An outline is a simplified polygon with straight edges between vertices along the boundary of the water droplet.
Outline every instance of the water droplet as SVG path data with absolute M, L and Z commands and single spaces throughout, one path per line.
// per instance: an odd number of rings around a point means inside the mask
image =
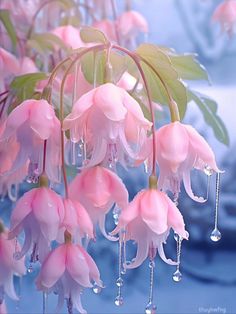
M 27 270 L 28 273 L 33 273 L 34 270 L 32 264 L 30 264 Z
M 207 165 L 206 165 L 204 169 L 204 173 L 208 176 L 211 176 L 213 173 L 214 172 L 212 168 Z
M 96 284 L 95 283 L 93 287 L 93 291 L 96 295 L 97 294 L 101 293 L 102 289 L 101 287 Z
M 121 209 L 118 207 L 116 205 L 113 211 L 113 217 L 115 225 L 117 225 L 119 220 L 119 217 L 121 213 Z
M 118 295 L 115 299 L 115 305 L 118 306 L 122 306 L 124 302 L 123 297 Z
M 127 274 L 126 273 L 126 268 L 124 268 L 126 267 L 122 268 L 121 273 L 123 275 Z M 126 262 L 126 264 L 127 264 L 127 263 Z
M 156 314 L 156 309 L 157 309 L 156 305 L 151 302 L 149 302 L 146 307 L 145 310 L 145 314 Z
M 149 268 L 154 268 L 155 266 L 155 261 L 154 260 L 150 260 L 149 264 Z
M 179 236 L 175 231 L 174 234 L 174 238 L 177 243 L 179 239 Z
M 123 283 L 123 279 L 120 277 L 119 277 L 116 282 L 116 284 L 118 287 L 122 287 L 124 282 Z
M 210 239 L 214 242 L 218 242 L 221 238 L 221 233 L 216 227 L 212 232 L 210 236 Z
M 173 275 L 173 277 L 172 277 L 175 282 L 180 282 L 182 278 L 182 273 L 178 270 L 176 270 Z

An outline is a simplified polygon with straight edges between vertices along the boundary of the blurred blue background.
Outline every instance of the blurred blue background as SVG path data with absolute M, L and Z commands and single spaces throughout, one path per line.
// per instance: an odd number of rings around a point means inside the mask
M 204 0 L 135 0 L 134 7 L 146 17 L 150 26 L 150 32 L 148 41 L 161 45 L 172 47 L 178 52 L 195 52 L 199 55 L 199 59 L 209 72 L 212 84 L 199 84 L 193 88 L 215 99 L 219 105 L 218 111 L 229 131 L 230 137 L 230 147 L 226 147 L 215 139 L 212 131 L 204 124 L 202 115 L 194 104 L 190 104 L 185 121 L 192 124 L 206 137 L 216 154 L 219 167 L 226 171 L 222 176 L 220 200 L 219 227 L 222 233 L 222 240 L 218 243 L 213 243 L 208 239 L 214 223 L 214 200 L 215 196 L 214 179 L 212 180 L 209 201 L 205 204 L 196 204 L 182 193 L 179 207 L 184 215 L 187 229 L 190 233 L 190 241 L 183 243 L 181 261 L 182 281 L 178 283 L 173 282 L 172 277 L 175 267 L 166 265 L 158 259 L 156 265 L 154 298 L 158 313 L 236 313 L 236 185 L 236 131 L 235 127 L 236 113 L 235 109 L 236 89 L 236 36 L 229 39 L 226 35 L 221 34 L 219 26 L 211 22 L 212 11 L 220 1 Z M 84 307 L 91 313 L 144 313 L 145 306 L 148 300 L 149 284 L 149 273 L 148 262 L 137 269 L 127 272 L 123 289 L 124 305 L 118 309 L 114 304 L 117 289 L 115 284 L 118 270 L 117 245 L 99 237 L 96 244 L 91 244 L 89 250 L 96 260 L 101 272 L 101 276 L 106 287 L 99 296 L 87 290 L 82 297 Z M 33 282 L 38 270 L 22 279 L 21 298 L 19 304 L 9 301 L 9 313 L 38 313 L 42 311 L 42 295 L 34 290 Z M 128 172 L 120 171 L 132 196 L 146 185 L 147 178 L 142 168 Z M 193 172 L 195 192 L 204 195 L 206 192 L 206 186 L 205 177 Z M 175 241 L 170 240 L 165 249 L 168 256 L 175 258 Z M 49 313 L 53 312 L 56 296 L 49 296 Z M 11 204 L 5 203 L 7 209 Z

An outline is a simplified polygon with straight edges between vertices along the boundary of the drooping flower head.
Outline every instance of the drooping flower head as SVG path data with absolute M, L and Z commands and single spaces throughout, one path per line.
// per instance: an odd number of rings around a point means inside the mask
M 187 193 L 193 200 L 200 202 L 204 202 L 204 198 L 195 196 L 192 191 L 191 186 L 190 173 L 193 168 L 203 171 L 207 168 L 209 168 L 216 172 L 220 171 L 217 167 L 213 151 L 205 140 L 192 126 L 183 124 L 179 122 L 173 122 L 162 127 L 156 131 L 156 149 L 157 161 L 160 169 L 159 188 L 166 191 L 167 190 L 171 191 L 174 195 L 178 195 L 180 191 L 180 184 L 183 179 L 184 186 Z
M 10 113 L 6 121 L 6 126 L 0 141 L 5 142 L 15 137 L 20 146 L 18 153 L 10 171 L 14 172 L 16 170 L 22 167 L 28 159 L 30 160 L 29 171 L 29 176 L 36 177 L 37 179 L 43 170 L 43 158 L 45 141 L 47 141 L 46 148 L 46 160 L 45 171 L 49 178 L 54 182 L 60 182 L 60 166 L 61 162 L 60 155 L 60 123 L 56 116 L 52 106 L 45 100 L 41 99 L 41 100 L 30 99 L 24 101 Z
M 82 139 L 91 149 L 91 157 L 88 165 L 91 166 L 101 163 L 108 155 L 112 158 L 123 162 L 125 153 L 132 158 L 136 157 L 130 145 L 134 143 L 139 147 L 146 137 L 146 132 L 150 129 L 152 124 L 145 118 L 139 105 L 136 100 L 129 95 L 126 91 L 110 83 L 107 83 L 98 87 L 83 95 L 74 105 L 71 113 L 64 119 L 64 130 L 70 130 L 71 138 L 72 142 L 77 142 Z
M 134 240 L 137 244 L 137 254 L 132 263 L 126 266 L 126 268 L 134 268 L 140 266 L 148 256 L 150 249 L 157 249 L 160 256 L 165 262 L 172 265 L 176 265 L 176 263 L 169 259 L 166 259 L 163 248 L 163 244 L 165 243 L 171 228 L 180 236 L 185 239 L 187 239 L 189 234 L 185 231 L 185 227 L 182 215 L 178 209 L 165 193 L 154 189 L 140 191 L 129 205 L 122 210 L 117 227 L 115 229 L 111 234 L 114 235 L 125 230 L 126 240 Z
M 66 243 L 61 245 L 49 253 L 42 266 L 40 273 L 36 280 L 38 290 L 47 292 L 50 291 L 55 291 L 58 295 L 58 302 L 57 311 L 62 307 L 65 299 L 66 299 L 70 305 L 76 308 L 79 312 L 84 314 L 87 313 L 83 308 L 81 303 L 80 294 L 84 288 L 89 288 L 93 286 L 93 282 L 100 287 L 103 287 L 100 277 L 99 271 L 94 261 L 88 253 L 81 246 L 70 243 Z
M 109 238 L 105 230 L 105 217 L 106 215 L 112 207 L 115 202 L 120 209 L 127 207 L 128 201 L 128 193 L 125 186 L 120 178 L 112 171 L 101 166 L 96 166 L 91 168 L 85 169 L 79 174 L 75 178 L 71 183 L 69 187 L 69 193 L 71 198 L 80 201 L 84 206 L 88 212 L 92 221 L 95 225 L 98 222 L 102 233 Z
M 86 46 L 86 44 L 82 41 L 80 37 L 80 30 L 71 25 L 64 25 L 66 26 L 62 26 L 58 27 L 51 31 L 51 33 L 55 35 L 61 39 L 64 44 L 73 49 L 81 48 L 82 47 Z
M 38 257 L 41 262 L 50 249 L 50 242 L 56 239 L 60 228 L 64 218 L 64 206 L 61 198 L 57 193 L 50 189 L 45 187 L 41 187 L 32 189 L 24 194 L 18 201 L 12 213 L 11 220 L 11 229 L 9 234 L 9 238 L 12 239 L 20 234 L 22 230 L 24 230 L 25 236 L 24 244 L 22 250 L 17 254 L 19 259 L 27 253 L 32 248 L 32 262 L 37 261 Z
M 226 0 L 218 6 L 215 10 L 212 17 L 214 21 L 218 21 L 221 25 L 222 30 L 227 32 L 230 35 L 232 35 L 235 30 L 236 20 L 236 0 Z

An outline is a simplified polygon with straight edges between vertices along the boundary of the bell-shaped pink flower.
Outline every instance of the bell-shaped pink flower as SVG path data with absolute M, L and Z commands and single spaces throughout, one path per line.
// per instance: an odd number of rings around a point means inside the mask
M 64 239 L 64 233 L 66 230 L 72 235 L 75 240 L 80 243 L 81 239 L 85 237 L 87 237 L 90 239 L 94 237 L 93 230 L 93 224 L 88 213 L 81 203 L 75 200 L 68 199 L 64 199 L 63 201 L 64 205 L 64 218 L 61 225 L 59 237 L 61 243 Z
M 218 21 L 221 25 L 222 30 L 228 32 L 229 35 L 232 35 L 235 30 L 236 20 L 236 0 L 226 0 L 218 6 L 215 10 L 212 17 L 214 21 Z
M 109 40 L 114 42 L 118 39 L 116 37 L 114 21 L 109 20 L 107 19 L 103 19 L 105 20 L 95 21 L 92 26 L 95 28 L 96 28 L 103 32 Z
M 179 122 L 174 122 L 161 127 L 156 133 L 156 147 L 157 161 L 160 169 L 159 188 L 163 190 L 170 190 L 176 197 L 180 193 L 180 182 L 183 180 L 184 186 L 187 193 L 193 200 L 200 202 L 204 202 L 203 198 L 196 197 L 193 193 L 191 188 L 190 173 L 191 169 L 195 168 L 204 171 L 208 167 L 216 172 L 220 171 L 217 167 L 213 151 L 205 140 L 192 126 L 183 124 Z
M 13 275 L 21 276 L 26 273 L 25 265 L 24 264 L 24 259 L 20 260 L 16 260 L 14 257 L 15 251 L 19 249 L 19 245 L 13 240 L 8 240 L 8 233 L 9 232 L 5 231 L 0 233 L 0 257 L 1 255 L 0 262 L 0 298 L 6 293 L 8 296 L 14 300 L 18 300 L 18 296 L 16 294 L 13 283 Z M 3 299 L 0 299 L 0 304 L 2 303 Z
M 100 163 L 105 159 L 107 155 L 111 155 L 111 159 L 116 159 L 122 161 L 124 153 L 132 158 L 136 157 L 130 145 L 132 143 L 139 147 L 146 137 L 147 130 L 150 130 L 152 124 L 145 118 L 137 101 L 133 98 L 124 90 L 110 83 L 107 83 L 98 87 L 83 95 L 74 105 L 71 113 L 65 119 L 63 124 L 64 130 L 70 130 L 71 140 L 76 143 L 80 140 L 88 144 L 91 150 L 91 155 L 89 167 Z
M 75 178 L 71 183 L 69 187 L 69 193 L 71 198 L 80 201 L 84 206 L 88 212 L 93 223 L 96 224 L 98 221 L 101 231 L 105 237 L 110 238 L 106 233 L 105 228 L 105 217 L 106 215 L 112 207 L 115 202 L 119 208 L 123 208 L 127 206 L 128 202 L 128 193 L 126 188 L 124 184 L 120 178 L 113 172 L 101 166 L 96 166 L 91 168 L 85 169 L 79 174 Z
M 36 177 L 37 179 L 43 170 L 44 146 L 46 140 L 47 141 L 46 148 L 46 160 L 45 171 L 50 180 L 56 182 L 60 182 L 60 167 L 61 163 L 60 154 L 60 123 L 55 114 L 53 107 L 45 100 L 41 99 L 41 100 L 30 99 L 24 101 L 10 113 L 6 121 L 6 126 L 0 140 L 1 142 L 8 141 L 15 136 L 20 146 L 20 149 L 10 171 L 13 172 L 23 166 L 29 158 L 30 162 L 29 169 L 29 176 Z
M 165 193 L 154 189 L 150 189 L 148 190 L 143 190 L 139 192 L 130 204 L 122 210 L 117 227 L 114 230 L 111 234 L 114 235 L 125 230 L 126 240 L 134 240 L 137 244 L 137 254 L 134 260 L 130 265 L 126 265 L 127 268 L 134 268 L 140 266 L 148 256 L 150 249 L 157 249 L 160 256 L 166 263 L 173 265 L 177 264 L 170 259 L 166 259 L 163 248 L 163 243 L 165 243 L 171 228 L 180 236 L 185 239 L 187 239 L 189 234 L 185 231 L 185 227 L 182 215 L 178 209 Z
M 75 307 L 79 312 L 84 314 L 87 313 L 83 308 L 81 303 L 80 294 L 84 288 L 89 288 L 93 286 L 92 281 L 96 283 L 96 285 L 102 287 L 99 271 L 94 261 L 91 257 L 81 246 L 70 243 L 61 245 L 49 253 L 42 266 L 40 273 L 36 280 L 38 290 L 47 292 L 51 290 L 55 291 L 58 295 L 58 302 L 57 311 L 62 307 L 65 299 L 67 299 L 69 306 Z
M 64 25 L 66 26 L 62 26 L 58 27 L 51 31 L 51 33 L 55 35 L 61 39 L 63 43 L 73 49 L 81 48 L 82 47 L 86 46 L 86 44 L 82 41 L 80 37 L 80 30 L 71 25 Z
M 148 33 L 148 24 L 145 18 L 140 13 L 136 11 L 131 10 L 125 12 L 120 15 L 117 21 L 117 24 L 118 30 L 120 34 L 121 39 L 126 42 L 133 42 L 138 34 L 141 33 Z
M 26 193 L 18 200 L 14 209 L 13 210 L 11 218 L 11 229 L 9 233 L 9 238 L 11 239 L 17 236 L 24 230 L 25 236 L 24 244 L 22 250 L 17 255 L 18 260 L 25 255 L 32 248 L 32 253 L 31 258 L 33 263 L 39 258 L 41 262 L 50 249 L 50 242 L 56 239 L 60 228 L 64 218 L 64 206 L 61 198 L 57 193 L 50 189 L 45 187 L 41 187 L 39 188 L 35 188 Z
M 0 74 L 1 72 L 0 81 L 0 91 L 1 91 L 5 90 L 6 86 L 6 79 L 7 79 L 13 75 L 16 75 L 19 71 L 20 67 L 18 59 L 12 54 L 6 50 L 0 47 Z

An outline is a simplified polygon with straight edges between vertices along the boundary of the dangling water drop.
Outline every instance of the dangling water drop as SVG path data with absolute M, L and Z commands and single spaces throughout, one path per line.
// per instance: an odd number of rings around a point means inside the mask
M 176 233 L 174 235 L 175 239 L 177 242 L 177 267 L 175 272 L 174 273 L 172 277 L 175 282 L 180 282 L 182 278 L 182 275 L 180 271 L 180 263 L 181 249 L 182 241 L 182 237 L 180 236 Z
M 96 295 L 97 294 L 101 293 L 102 289 L 102 288 L 95 283 L 93 286 L 93 291 Z
M 120 277 L 116 280 L 116 284 L 118 287 L 122 287 L 124 282 L 123 283 L 123 279 Z
M 149 259 L 150 277 L 149 295 L 148 303 L 145 309 L 145 313 L 148 314 L 155 314 L 156 312 L 156 305 L 153 304 L 154 280 L 154 275 L 155 263 L 154 259 L 156 255 L 156 247 L 155 249 L 152 245 L 149 249 Z
M 27 269 L 28 274 L 29 273 L 33 273 L 34 270 L 32 265 L 31 262 Z
M 156 309 L 157 309 L 156 305 L 151 302 L 149 302 L 146 307 L 145 310 L 145 314 L 156 314 Z
M 47 305 L 48 301 L 48 294 L 45 292 L 43 292 L 43 314 L 47 314 L 47 307 L 48 303 Z
M 221 238 L 221 233 L 218 229 L 214 229 L 211 234 L 210 237 L 210 239 L 214 242 L 218 242 Z
M 219 202 L 220 184 L 220 173 L 217 173 L 216 178 L 216 194 L 215 211 L 215 217 L 214 228 L 210 236 L 210 239 L 214 242 L 218 242 L 221 238 L 221 234 L 218 228 L 218 216 Z
M 70 141 L 71 147 L 71 163 L 72 165 L 76 165 L 77 158 L 76 157 L 76 143 L 74 141 Z
M 117 297 L 115 299 L 115 305 L 118 306 L 122 306 L 124 302 L 123 297 L 121 295 L 117 295 Z
M 119 217 L 121 213 L 121 210 L 116 204 L 113 210 L 113 217 L 115 225 L 117 225 L 119 220 Z
M 212 176 L 213 172 L 214 172 L 212 168 L 207 165 L 204 167 L 204 173 L 208 176 Z
M 180 282 L 182 278 L 182 276 L 181 272 L 177 269 L 174 273 L 172 277 L 175 282 Z

